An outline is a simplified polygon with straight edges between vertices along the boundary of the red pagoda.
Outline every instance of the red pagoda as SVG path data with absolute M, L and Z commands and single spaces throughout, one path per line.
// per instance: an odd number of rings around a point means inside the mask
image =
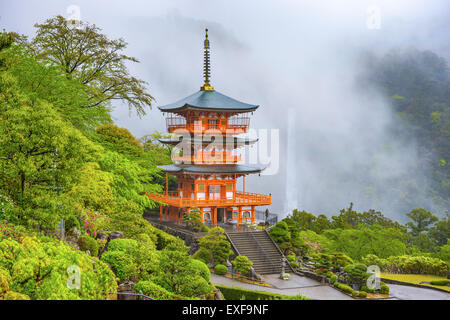
M 160 221 L 171 221 L 181 223 L 183 215 L 192 208 L 199 208 L 203 223 L 215 225 L 219 223 L 234 223 L 238 226 L 242 224 L 255 223 L 255 207 L 271 205 L 271 195 L 265 195 L 245 192 L 245 176 L 249 174 L 260 173 L 262 168 L 238 164 L 242 157 L 235 152 L 239 147 L 255 143 L 258 139 L 242 138 L 237 135 L 248 132 L 250 116 L 259 106 L 240 102 L 216 91 L 210 84 L 210 45 L 207 28 L 204 44 L 204 84 L 199 91 L 174 103 L 159 107 L 166 116 L 167 131 L 173 135 L 170 139 L 160 139 L 161 143 L 174 145 L 177 152 L 172 153 L 173 165 L 160 166 L 166 173 L 166 186 L 164 194 L 148 194 L 150 198 L 161 203 L 160 210 Z M 168 174 L 176 175 L 178 186 L 176 191 L 168 191 Z M 243 177 L 243 191 L 236 190 L 237 180 Z

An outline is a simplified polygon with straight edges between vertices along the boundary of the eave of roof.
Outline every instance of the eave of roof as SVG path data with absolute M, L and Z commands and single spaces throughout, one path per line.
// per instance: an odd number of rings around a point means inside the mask
M 218 173 L 227 174 L 239 174 L 258 173 L 264 170 L 264 168 L 248 166 L 239 164 L 233 165 L 176 165 L 173 164 L 169 165 L 158 166 L 158 167 L 170 173 L 193 173 L 202 174 L 213 173 L 220 174 Z
M 168 112 L 180 111 L 180 110 L 188 108 L 202 110 L 226 111 L 243 112 L 248 112 L 256 110 L 259 106 L 245 103 L 234 99 L 223 94 L 215 90 L 207 91 L 201 90 L 174 103 L 158 107 L 161 111 Z

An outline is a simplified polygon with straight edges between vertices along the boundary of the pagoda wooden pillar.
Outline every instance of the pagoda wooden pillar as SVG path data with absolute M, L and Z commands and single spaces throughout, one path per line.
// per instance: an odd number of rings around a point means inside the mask
M 255 206 L 251 206 L 251 223 L 254 224 L 255 224 Z
M 238 209 L 238 214 L 237 225 L 237 229 L 239 229 L 242 219 L 242 206 L 239 206 Z
M 166 172 L 166 196 L 168 196 L 168 172 Z

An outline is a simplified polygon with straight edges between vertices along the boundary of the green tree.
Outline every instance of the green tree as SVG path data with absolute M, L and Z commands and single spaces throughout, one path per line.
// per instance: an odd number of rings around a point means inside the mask
M 183 221 L 186 222 L 188 228 L 189 228 L 195 231 L 200 231 L 203 225 L 204 225 L 201 218 L 200 210 L 197 208 L 191 208 L 190 207 L 189 212 L 185 213 L 183 217 Z
M 174 245 L 170 245 L 162 250 L 160 257 L 159 272 L 153 276 L 152 280 L 157 284 L 173 293 L 188 297 L 202 297 L 212 292 L 213 288 L 205 278 L 205 271 L 203 267 L 199 267 L 197 263 L 192 263 L 192 258 L 187 255 L 189 249 L 185 246 L 181 247 Z
M 57 206 L 59 196 L 70 188 L 78 179 L 78 170 L 86 163 L 95 159 L 100 149 L 91 142 L 69 123 L 64 121 L 52 106 L 44 101 L 37 100 L 35 104 L 30 104 L 30 100 L 21 93 L 14 78 L 5 73 L 0 75 L 0 177 L 0 190 L 17 206 L 23 210 L 29 208 L 28 214 L 36 214 L 39 208 L 45 207 L 52 210 Z M 58 217 L 58 212 L 54 211 L 54 219 Z
M 251 266 L 252 268 L 253 263 L 249 258 L 245 256 L 240 255 L 230 262 L 232 263 L 234 269 L 244 275 L 248 274 L 250 271 Z
M 406 226 L 410 229 L 413 236 L 416 236 L 423 232 L 428 230 L 430 225 L 438 221 L 438 218 L 428 211 L 422 208 L 417 208 L 406 214 L 412 221 L 407 223 Z
M 447 243 L 447 239 L 450 238 L 450 219 L 447 212 L 446 216 L 437 222 L 436 222 L 434 226 L 429 229 L 429 234 L 434 240 L 438 246 L 441 246 L 446 244 Z
M 117 285 L 114 274 L 105 263 L 78 250 L 73 249 L 63 242 L 48 238 L 37 239 L 33 237 L 25 237 L 21 242 L 5 239 L 0 241 L 0 269 L 7 269 L 12 276 L 9 286 L 10 290 L 24 294 L 35 300 L 70 300 L 93 299 L 104 300 L 108 298 L 109 294 L 114 294 L 117 289 Z M 69 266 L 76 266 L 80 268 L 80 290 L 70 289 L 67 284 L 69 279 L 68 270 Z M 12 249 L 16 253 L 12 255 Z
M 207 235 L 200 237 L 198 241 L 200 249 L 204 248 L 210 252 L 211 252 L 214 261 L 214 265 L 221 264 L 225 264 L 232 252 L 231 246 L 226 237 L 222 228 L 218 227 L 214 227 L 209 230 Z
M 4 61 L 6 71 L 10 74 L 14 76 L 21 90 L 30 100 L 30 105 L 35 104 L 37 100 L 44 100 L 48 102 L 58 111 L 63 119 L 68 120 L 78 129 L 85 133 L 90 133 L 100 124 L 111 121 L 109 110 L 106 105 L 101 104 L 91 108 L 84 108 L 83 106 L 89 103 L 89 96 L 83 84 L 79 80 L 66 77 L 60 65 L 46 65 L 38 62 L 35 57 L 22 47 L 18 45 L 14 45 L 6 50 L 0 51 L 0 59 Z
M 274 240 L 275 241 L 279 243 L 289 242 L 291 239 L 291 235 L 289 231 L 287 223 L 284 221 L 280 221 L 271 228 L 270 233 L 271 236 Z
M 360 219 L 360 215 L 357 211 L 353 210 L 353 203 L 350 203 L 350 204 L 349 208 L 341 210 L 339 215 L 337 216 L 332 216 L 332 224 L 333 228 L 335 228 L 348 229 L 353 228 L 359 224 L 360 224 L 361 220 Z
M 146 107 L 151 107 L 153 98 L 146 90 L 147 83 L 132 76 L 126 66 L 126 62 L 139 62 L 136 58 L 127 56 L 121 53 L 128 45 L 123 39 L 113 40 L 107 38 L 97 26 L 82 22 L 79 28 L 72 28 L 69 21 L 60 15 L 48 20 L 44 23 L 34 25 L 37 29 L 35 37 L 29 42 L 25 42 L 38 59 L 46 64 L 54 64 L 62 66 L 67 77 L 76 79 L 85 85 L 86 91 L 89 95 L 89 103 L 82 108 L 92 108 L 102 104 L 117 100 L 125 101 L 131 108 L 135 109 L 138 115 L 144 115 Z

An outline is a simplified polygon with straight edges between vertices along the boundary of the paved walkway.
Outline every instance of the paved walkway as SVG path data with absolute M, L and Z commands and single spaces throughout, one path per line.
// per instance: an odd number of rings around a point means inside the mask
M 259 291 L 271 292 L 286 295 L 295 295 L 300 294 L 309 298 L 321 300 L 352 300 L 354 299 L 327 285 L 323 285 L 316 281 L 309 278 L 303 277 L 294 274 L 293 273 L 288 281 L 278 279 L 278 275 L 264 275 L 263 278 L 267 283 L 274 287 L 265 287 L 242 282 L 212 273 L 211 276 L 211 283 L 234 287 L 239 287 Z
M 388 284 L 390 291 L 390 295 L 394 297 L 394 299 L 401 300 L 450 300 L 450 293 L 447 293 L 431 289 L 400 285 Z

